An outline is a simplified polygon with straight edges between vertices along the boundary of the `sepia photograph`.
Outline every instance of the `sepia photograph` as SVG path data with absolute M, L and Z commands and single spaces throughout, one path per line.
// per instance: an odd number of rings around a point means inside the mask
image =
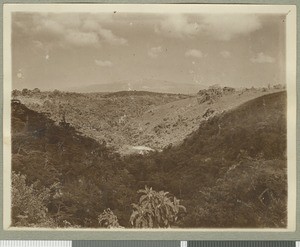
M 65 4 L 60 5 L 14 4 L 4 9 L 4 191 L 4 223 L 6 229 L 115 230 L 208 230 L 295 230 L 296 218 L 296 20 L 295 8 L 287 5 L 277 6 L 204 5 L 198 4 L 143 5 Z

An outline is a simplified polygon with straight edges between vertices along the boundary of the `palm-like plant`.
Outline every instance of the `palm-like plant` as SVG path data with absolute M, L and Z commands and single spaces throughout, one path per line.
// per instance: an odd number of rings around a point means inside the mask
M 153 226 L 152 212 L 148 209 L 137 204 L 132 203 L 134 204 L 132 204 L 134 210 L 130 218 L 130 220 L 131 224 L 138 228 L 152 228 Z
M 142 194 L 139 200 L 139 204 L 132 204 L 133 208 L 133 212 L 130 218 L 130 221 L 133 226 L 139 228 L 146 228 L 163 227 L 165 228 L 170 226 L 177 221 L 180 210 L 185 212 L 186 210 L 184 206 L 180 205 L 179 201 L 176 197 L 172 198 L 168 192 L 161 191 L 157 192 L 150 187 L 145 186 L 145 189 L 137 191 Z

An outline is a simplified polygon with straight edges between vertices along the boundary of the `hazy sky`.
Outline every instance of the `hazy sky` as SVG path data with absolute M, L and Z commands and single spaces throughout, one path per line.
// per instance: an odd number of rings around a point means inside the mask
M 13 13 L 12 36 L 12 66 L 13 88 L 21 88 L 60 89 L 95 84 L 100 84 L 126 80 L 157 79 L 185 83 L 193 83 L 205 85 L 219 84 L 237 87 L 263 86 L 269 83 L 284 83 L 285 73 L 285 17 L 277 15 L 245 15 L 233 14 L 229 15 L 211 14 L 137 14 L 111 13 L 87 14 L 19 13 Z

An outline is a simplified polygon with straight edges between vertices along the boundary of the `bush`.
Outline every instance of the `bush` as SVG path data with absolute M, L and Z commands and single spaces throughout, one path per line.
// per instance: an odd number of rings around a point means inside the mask
M 105 210 L 104 211 L 98 218 L 99 224 L 101 227 L 110 228 L 120 228 L 121 226 L 119 224 L 117 216 L 114 215 L 113 210 L 112 212 L 109 208 Z
M 169 227 L 177 221 L 179 213 L 182 211 L 186 211 L 185 207 L 179 204 L 179 200 L 174 197 L 172 199 L 168 192 L 163 191 L 157 192 L 151 188 L 150 189 L 146 185 L 144 190 L 140 190 L 137 192 L 142 194 L 139 200 L 139 204 L 132 204 L 134 210 L 130 218 L 130 221 L 133 226 L 137 228 L 152 228 Z

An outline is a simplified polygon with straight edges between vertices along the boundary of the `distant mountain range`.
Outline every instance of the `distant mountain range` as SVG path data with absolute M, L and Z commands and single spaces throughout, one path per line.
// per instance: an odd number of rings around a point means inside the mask
M 183 83 L 173 82 L 161 80 L 144 79 L 142 80 L 131 81 L 129 80 L 119 81 L 111 83 L 99 84 L 95 84 L 79 87 L 74 87 L 65 89 L 68 91 L 84 93 L 95 92 L 109 92 L 126 91 L 130 91 L 134 90 L 139 91 L 147 91 L 165 93 L 172 93 L 179 94 L 177 93 L 186 94 L 195 94 L 201 89 L 207 88 L 206 86 L 199 84 Z

